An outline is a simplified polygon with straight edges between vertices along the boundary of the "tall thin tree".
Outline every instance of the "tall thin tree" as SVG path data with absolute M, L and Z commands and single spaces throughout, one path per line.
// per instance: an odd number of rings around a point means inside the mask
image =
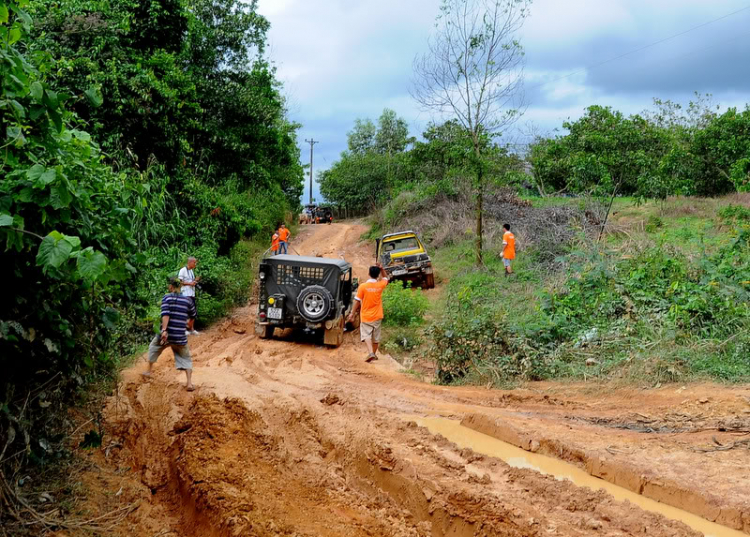
M 460 122 L 472 142 L 475 174 L 476 214 L 476 259 L 478 264 L 482 264 L 483 234 L 483 207 L 484 173 L 483 150 L 488 144 L 488 138 L 499 133 L 520 117 L 524 108 L 523 79 L 524 56 L 522 47 L 516 36 L 529 14 L 530 0 L 443 0 L 436 26 L 437 32 L 429 41 L 428 52 L 414 60 L 414 77 L 411 94 L 421 106 L 442 116 L 452 116 Z

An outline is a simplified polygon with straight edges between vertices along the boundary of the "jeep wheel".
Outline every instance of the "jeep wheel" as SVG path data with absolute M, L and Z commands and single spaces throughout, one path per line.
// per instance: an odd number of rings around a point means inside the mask
M 435 286 L 434 278 L 434 274 L 426 274 L 425 277 L 423 287 L 425 289 L 433 289 Z
M 324 287 L 315 285 L 304 288 L 300 293 L 297 300 L 297 308 L 300 316 L 309 322 L 318 322 L 326 318 L 331 311 L 333 300 L 331 293 Z

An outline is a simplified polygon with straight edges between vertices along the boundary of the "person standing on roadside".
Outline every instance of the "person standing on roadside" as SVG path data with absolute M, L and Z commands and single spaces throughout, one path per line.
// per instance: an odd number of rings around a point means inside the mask
M 504 224 L 503 227 L 505 231 L 503 235 L 503 251 L 502 256 L 506 277 L 513 273 L 511 266 L 512 260 L 514 260 L 516 255 L 515 248 L 515 238 L 513 234 L 510 230 L 510 224 Z
M 151 377 L 154 364 L 164 350 L 169 347 L 173 351 L 176 369 L 186 371 L 186 391 L 195 391 L 192 382 L 192 359 L 188 344 L 186 327 L 189 321 L 196 318 L 195 302 L 179 293 L 182 286 L 180 278 L 169 278 L 168 283 L 169 293 L 163 297 L 161 305 L 161 330 L 160 335 L 154 337 L 149 346 L 148 355 L 148 369 L 141 374 L 147 378 Z
M 290 232 L 282 222 L 278 231 L 279 239 L 279 253 L 288 254 L 287 248 L 289 240 L 291 234 Z
M 360 326 L 361 340 L 367 344 L 368 355 L 364 362 L 371 362 L 378 359 L 377 353 L 381 334 L 381 326 L 384 316 L 382 300 L 382 294 L 389 281 L 382 264 L 368 268 L 370 279 L 365 283 L 359 286 L 352 311 L 347 320 L 351 323 L 361 310 L 361 322 Z
M 272 242 L 270 250 L 271 250 L 271 256 L 275 256 L 279 253 L 280 241 L 278 232 L 275 232 L 272 237 Z
M 181 268 L 178 274 L 178 277 L 181 282 L 182 286 L 181 292 L 182 296 L 187 298 L 192 302 L 193 308 L 197 310 L 196 303 L 196 295 L 195 288 L 201 278 L 199 277 L 195 278 L 194 270 L 197 264 L 197 259 L 192 256 L 188 258 L 186 266 Z M 194 329 L 195 315 L 187 322 L 186 335 L 199 335 L 199 332 Z

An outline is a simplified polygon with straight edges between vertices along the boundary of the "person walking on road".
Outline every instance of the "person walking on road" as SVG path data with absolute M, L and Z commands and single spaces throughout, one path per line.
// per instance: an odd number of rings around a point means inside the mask
M 178 274 L 178 277 L 182 285 L 181 294 L 192 301 L 193 308 L 197 310 L 195 288 L 201 278 L 199 277 L 195 278 L 194 270 L 197 264 L 197 259 L 192 256 L 188 258 L 186 266 L 181 268 Z M 195 316 L 189 320 L 186 329 L 186 335 L 199 335 L 199 332 L 194 329 Z
M 382 294 L 389 281 L 382 264 L 368 268 L 370 279 L 365 283 L 359 286 L 352 311 L 348 318 L 348 322 L 352 322 L 360 311 L 361 322 L 360 326 L 361 340 L 367 344 L 368 355 L 365 361 L 369 363 L 378 359 L 377 353 L 381 336 L 381 326 L 384 315 L 382 300 Z
M 278 232 L 275 232 L 272 237 L 271 252 L 271 256 L 275 256 L 279 253 L 280 241 L 279 235 Z
M 505 270 L 505 275 L 508 276 L 513 273 L 511 264 L 514 259 L 516 254 L 515 249 L 515 238 L 513 234 L 510 230 L 510 224 L 504 224 L 503 227 L 505 231 L 503 235 L 503 250 L 502 257 Z
M 278 231 L 279 239 L 279 253 L 288 254 L 287 248 L 289 240 L 291 234 L 290 232 L 282 222 Z
M 161 305 L 161 332 L 150 343 L 148 353 L 148 370 L 141 374 L 145 377 L 151 377 L 154 364 L 164 350 L 170 347 L 174 354 L 175 364 L 176 369 L 186 371 L 186 391 L 195 391 L 192 382 L 192 359 L 188 344 L 186 327 L 188 322 L 196 317 L 195 303 L 187 297 L 180 294 L 181 283 L 179 278 L 170 278 L 168 282 L 169 293 L 163 297 Z

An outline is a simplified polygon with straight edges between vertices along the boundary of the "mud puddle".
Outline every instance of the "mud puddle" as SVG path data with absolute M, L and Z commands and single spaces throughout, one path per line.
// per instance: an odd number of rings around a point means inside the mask
M 643 509 L 683 523 L 707 537 L 748 537 L 745 533 L 725 527 L 683 510 L 663 504 L 593 476 L 573 465 L 548 456 L 532 453 L 464 426 L 457 420 L 408 416 L 404 418 L 426 428 L 432 433 L 441 435 L 461 448 L 469 448 L 478 453 L 504 460 L 510 467 L 530 469 L 552 476 L 560 480 L 568 480 L 578 486 L 585 487 L 595 491 L 604 490 L 620 501 L 627 500 Z

